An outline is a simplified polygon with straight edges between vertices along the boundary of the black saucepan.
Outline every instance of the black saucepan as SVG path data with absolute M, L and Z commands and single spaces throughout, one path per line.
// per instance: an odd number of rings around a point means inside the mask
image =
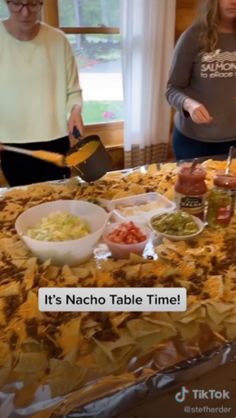
M 103 176 L 109 171 L 111 170 L 112 166 L 112 160 L 111 156 L 104 146 L 99 136 L 97 135 L 92 135 L 82 138 L 77 128 L 74 128 L 73 132 L 73 136 L 79 140 L 76 145 L 72 147 L 68 153 L 68 155 L 77 151 L 85 145 L 90 142 L 94 141 L 98 142 L 98 146 L 92 155 L 88 159 L 81 163 L 76 166 L 75 167 L 80 177 L 87 182 L 92 182 L 97 180 Z

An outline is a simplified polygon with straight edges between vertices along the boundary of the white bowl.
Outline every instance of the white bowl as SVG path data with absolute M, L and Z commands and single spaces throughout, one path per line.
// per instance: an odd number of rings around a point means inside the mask
M 135 224 L 146 236 L 145 240 L 138 243 L 130 244 L 123 243 L 119 244 L 112 241 L 108 238 L 108 235 L 115 229 L 125 222 L 121 222 L 123 223 L 112 223 L 106 226 L 106 227 L 103 232 L 103 239 L 104 241 L 107 245 L 112 254 L 112 256 L 116 259 L 124 259 L 129 258 L 130 254 L 132 253 L 140 255 L 142 255 L 143 252 L 150 238 L 151 238 L 152 232 L 150 229 L 142 224 Z
M 92 257 L 94 246 L 99 240 L 109 217 L 109 216 L 105 210 L 99 206 L 85 201 L 69 200 L 60 200 L 38 205 L 31 208 L 22 213 L 16 220 L 15 227 L 18 234 L 33 254 L 37 256 L 42 263 L 50 258 L 53 264 L 60 265 L 67 264 L 73 266 L 81 263 Z M 79 239 L 64 241 L 60 241 L 53 242 L 36 240 L 26 235 L 27 230 L 39 223 L 42 218 L 48 216 L 49 214 L 57 211 L 66 212 L 76 215 L 82 218 L 89 226 L 91 233 L 88 235 Z
M 163 237 L 173 241 L 178 241 L 187 240 L 195 237 L 200 234 L 203 230 L 205 226 L 204 224 L 199 218 L 192 215 L 190 215 L 191 217 L 197 225 L 198 229 L 196 232 L 188 235 L 174 235 L 166 233 L 159 231 L 155 228 L 152 225 L 152 220 L 159 217 L 160 215 L 158 216 L 154 216 L 150 219 L 149 226 L 155 233 Z

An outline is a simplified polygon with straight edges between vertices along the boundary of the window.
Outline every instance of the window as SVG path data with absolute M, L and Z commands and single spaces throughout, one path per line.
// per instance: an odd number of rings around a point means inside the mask
M 2 0 L 0 0 L 0 19 L 4 19 L 8 17 L 8 12 L 7 7 L 4 1 Z
M 121 62 L 121 53 L 119 27 L 121 0 L 44 0 L 44 8 L 43 19 L 50 24 L 61 28 L 66 34 L 71 44 L 77 60 L 79 69 L 80 81 L 83 92 L 84 105 L 83 112 L 83 116 L 86 127 L 85 134 L 91 134 L 96 133 L 100 135 L 105 145 L 110 146 L 119 146 L 123 144 L 123 96 Z M 4 0 L 0 0 L 0 19 L 8 17 L 8 11 Z
M 58 25 L 67 35 L 72 47 L 78 63 L 81 87 L 83 91 L 84 107 L 83 114 L 85 124 L 92 124 L 113 122 L 123 120 L 123 96 L 121 62 L 121 50 L 119 29 L 121 0 L 58 0 L 57 7 L 57 13 Z

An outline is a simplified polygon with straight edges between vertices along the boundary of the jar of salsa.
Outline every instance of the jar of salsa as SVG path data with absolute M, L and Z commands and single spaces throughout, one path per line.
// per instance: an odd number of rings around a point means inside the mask
M 178 174 L 176 183 L 174 188 L 175 190 L 175 197 L 176 205 L 178 209 L 183 210 L 193 215 L 203 219 L 204 215 L 205 204 L 207 195 L 207 186 L 205 180 L 206 176 L 206 172 L 202 166 L 198 163 L 195 167 L 191 167 L 191 164 L 184 164 L 180 169 Z
M 215 228 L 222 227 L 226 227 L 230 222 L 231 218 L 234 213 L 235 200 L 236 176 L 226 175 L 218 172 L 214 179 L 214 187 L 209 194 L 208 199 L 208 209 L 207 220 L 209 226 Z

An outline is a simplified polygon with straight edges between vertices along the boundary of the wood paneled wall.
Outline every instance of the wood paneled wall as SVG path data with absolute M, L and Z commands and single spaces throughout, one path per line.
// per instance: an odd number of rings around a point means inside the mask
M 176 40 L 184 30 L 192 23 L 195 18 L 197 13 L 197 9 L 199 2 L 199 0 L 176 0 Z

